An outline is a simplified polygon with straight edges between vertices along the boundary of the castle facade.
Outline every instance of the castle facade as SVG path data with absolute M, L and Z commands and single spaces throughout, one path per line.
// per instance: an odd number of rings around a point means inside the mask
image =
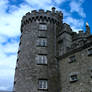
M 14 86 L 14 91 L 17 92 L 91 92 L 92 90 L 92 36 L 90 33 L 90 28 L 87 22 L 86 25 L 86 32 L 80 30 L 79 33 L 73 32 L 71 28 L 68 24 L 64 23 L 63 22 L 63 13 L 60 11 L 56 11 L 54 7 L 53 6 L 52 11 L 46 10 L 48 11 L 45 11 L 41 9 L 38 11 L 34 10 L 30 13 L 29 11 L 25 16 L 23 16 L 21 23 L 21 34 L 19 46 L 18 55 L 17 59 Z

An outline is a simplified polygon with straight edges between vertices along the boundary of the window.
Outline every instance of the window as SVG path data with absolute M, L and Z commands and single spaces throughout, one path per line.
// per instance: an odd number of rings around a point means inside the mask
M 70 58 L 69 56 L 69 63 L 75 62 L 76 61 L 76 57 L 75 56 L 71 56 Z
M 47 90 L 48 88 L 48 80 L 47 79 L 43 80 L 45 79 L 40 79 L 39 82 L 39 89 Z
M 20 53 L 20 49 L 19 47 L 18 54 Z
M 77 74 L 71 74 L 70 77 L 70 82 L 72 83 L 78 81 Z
M 44 30 L 42 31 L 47 30 L 47 25 L 45 24 L 39 24 L 39 30 Z
M 37 64 L 47 64 L 47 56 L 45 55 L 38 55 L 37 58 Z
M 43 47 L 47 46 L 47 39 L 45 38 L 39 38 L 37 44 L 39 46 Z
M 88 54 L 89 56 L 92 55 L 92 48 L 88 49 Z
M 16 83 L 16 81 L 14 81 L 14 86 Z
M 64 51 L 63 44 L 63 40 L 60 40 L 58 45 L 59 49 L 59 56 L 63 55 L 64 53 L 63 49 Z
M 90 77 L 92 78 L 92 71 L 91 69 Z
M 90 76 L 92 79 L 92 68 L 88 69 L 90 70 Z

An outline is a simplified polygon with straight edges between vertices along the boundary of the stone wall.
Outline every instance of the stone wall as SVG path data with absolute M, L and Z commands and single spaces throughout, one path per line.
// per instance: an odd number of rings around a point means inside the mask
M 21 32 L 22 32 L 20 40 L 17 63 L 16 66 L 15 80 L 14 85 L 14 91 L 19 92 L 43 92 L 45 91 L 40 89 L 39 90 L 38 80 L 40 79 L 44 79 L 48 80 L 48 89 L 44 92 L 57 92 L 59 90 L 58 80 L 57 62 L 56 57 L 56 38 L 55 33 L 56 35 L 56 29 L 57 23 L 58 21 L 55 22 L 56 17 L 51 12 L 49 16 L 50 19 L 47 20 L 47 17 L 43 19 L 46 13 L 42 12 L 44 13 L 38 14 L 33 14 L 33 16 L 42 16 L 40 19 L 40 20 L 36 17 L 34 18 L 30 15 L 32 14 L 26 14 L 26 19 L 24 18 L 23 17 L 21 28 Z M 37 63 L 36 56 L 40 54 L 41 55 L 47 55 L 47 61 L 48 63 L 44 65 L 38 65 Z M 47 45 L 48 46 L 44 47 L 37 46 L 37 41 L 39 38 L 40 37 L 44 37 L 44 35 L 47 40 Z M 43 23 L 47 25 L 47 29 L 46 31 L 42 30 L 44 31 L 39 30 L 39 27 L 40 23 Z M 29 18 L 33 18 L 32 19 L 31 21 Z M 30 20 L 26 20 L 28 19 L 29 19 Z M 38 19 L 35 19 L 36 18 Z
M 14 91 L 19 92 L 66 92 L 90 92 L 92 89 L 91 90 L 92 82 L 91 74 L 92 72 L 92 64 L 91 59 L 92 61 L 92 56 L 89 56 L 88 49 L 91 48 L 92 44 L 92 35 L 90 35 L 90 29 L 89 25 L 86 25 L 86 33 L 82 32 L 84 31 L 79 31 L 79 33 L 77 33 L 73 32 L 71 28 L 68 24 L 64 23 L 63 22 L 63 13 L 60 11 L 55 11 L 55 8 L 52 8 L 52 11 L 48 11 L 48 9 L 46 12 L 43 10 L 42 9 L 38 11 L 35 10 L 30 13 L 31 12 L 26 13 L 25 17 L 24 15 L 21 22 L 21 34 L 19 48 L 16 66 L 15 78 L 14 85 Z M 39 89 L 38 80 L 40 79 L 44 79 L 48 80 L 48 89 L 44 90 Z M 37 56 L 39 55 L 46 55 L 47 57 L 47 64 L 37 64 Z M 42 47 L 38 45 L 38 39 L 42 37 L 47 39 L 47 46 L 44 46 Z M 39 30 L 39 25 L 41 24 L 46 24 L 47 26 L 47 30 Z M 74 61 L 70 61 L 71 58 Z M 92 55 L 92 50 L 91 53 Z
M 91 72 L 92 66 L 92 56 L 89 56 L 88 53 L 88 49 L 91 48 L 92 48 L 92 46 L 91 46 L 87 48 L 82 50 L 75 53 L 73 53 L 69 55 L 64 58 L 62 58 L 59 62 L 60 79 L 61 81 L 61 92 L 88 92 L 92 91 L 91 86 L 92 88 L 92 76 L 91 78 L 92 70 Z M 77 80 L 73 82 L 71 82 L 71 75 L 77 75 Z M 72 62 L 70 62 L 70 58 L 71 56 L 75 56 L 75 58 L 76 60 Z

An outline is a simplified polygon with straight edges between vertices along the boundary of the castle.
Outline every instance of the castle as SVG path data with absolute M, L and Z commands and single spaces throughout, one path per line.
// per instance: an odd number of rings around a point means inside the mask
M 92 92 L 92 36 L 90 33 L 90 28 L 87 22 L 86 25 L 86 32 L 80 30 L 79 33 L 73 32 L 71 28 L 68 24 L 64 23 L 63 22 L 63 13 L 60 11 L 56 11 L 54 7 L 53 7 L 51 11 L 47 10 L 48 11 L 43 11 L 45 10 L 41 9 L 38 11 L 34 10 L 30 13 L 29 11 L 25 16 L 23 16 L 21 23 L 21 34 L 19 46 L 18 55 L 17 59 L 15 76 L 14 83 L 14 89 L 12 89 L 16 92 Z

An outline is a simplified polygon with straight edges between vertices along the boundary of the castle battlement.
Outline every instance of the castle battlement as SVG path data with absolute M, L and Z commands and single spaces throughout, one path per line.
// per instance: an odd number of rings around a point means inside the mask
M 29 23 L 29 22 L 36 21 L 43 21 L 50 22 L 57 23 L 61 22 L 63 17 L 63 13 L 60 11 L 55 11 L 55 9 L 53 6 L 52 11 L 47 10 L 46 13 L 43 9 L 39 9 L 39 11 L 35 10 L 31 11 L 31 13 L 29 12 L 24 15 L 21 22 L 22 22 L 22 26 L 23 26 Z

